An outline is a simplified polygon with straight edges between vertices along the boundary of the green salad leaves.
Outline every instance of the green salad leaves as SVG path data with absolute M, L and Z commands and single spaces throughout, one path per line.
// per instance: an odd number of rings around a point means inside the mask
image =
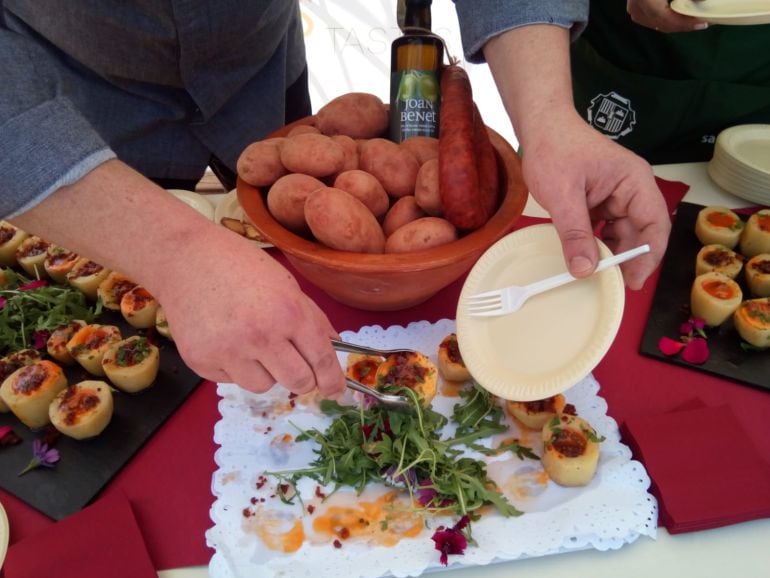
M 0 356 L 10 352 L 33 347 L 40 349 L 46 346 L 44 342 L 50 332 L 74 319 L 80 319 L 90 323 L 101 313 L 101 304 L 90 305 L 83 293 L 76 289 L 65 285 L 53 285 L 44 280 L 32 280 L 17 272 L 10 269 L 4 269 L 0 280 L 5 279 L 4 284 L 0 285 Z

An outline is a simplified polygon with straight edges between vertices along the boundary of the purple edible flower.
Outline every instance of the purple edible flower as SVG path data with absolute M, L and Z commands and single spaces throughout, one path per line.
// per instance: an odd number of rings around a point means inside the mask
M 48 284 L 46 280 L 42 279 L 38 279 L 30 282 L 18 287 L 18 290 L 21 291 L 33 290 L 42 287 L 46 286 Z
M 33 452 L 33 457 L 29 463 L 18 475 L 20 476 L 25 474 L 30 471 L 39 467 L 45 467 L 52 468 L 59 461 L 60 457 L 58 450 L 51 448 L 46 444 L 37 439 L 35 439 L 32 446 Z

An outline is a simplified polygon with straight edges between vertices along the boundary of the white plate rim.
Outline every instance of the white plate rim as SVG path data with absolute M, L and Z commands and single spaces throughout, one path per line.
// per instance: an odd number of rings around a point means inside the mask
M 167 189 L 165 190 L 189 206 L 195 209 L 209 219 L 214 220 L 214 204 L 202 194 L 187 190 L 179 189 Z
M 5 509 L 0 501 L 0 568 L 2 568 L 7 552 L 10 534 L 9 523 Z
M 233 189 L 220 198 L 215 208 L 213 218 L 216 223 L 221 225 L 221 220 L 225 217 L 234 218 L 240 220 L 248 220 L 245 212 L 238 202 L 237 193 L 237 189 Z M 274 245 L 270 243 L 259 241 L 253 241 L 258 247 L 263 248 L 273 247 Z
M 715 148 L 715 153 L 728 159 L 732 164 L 740 167 L 762 178 L 770 178 L 770 171 L 767 167 L 759 166 L 747 159 L 738 152 L 737 147 L 746 139 L 767 141 L 770 145 L 770 124 L 747 124 L 745 125 L 737 125 L 723 130 L 718 135 Z
M 770 23 L 770 3 L 766 10 L 747 9 L 744 2 L 737 2 L 733 0 L 705 0 L 701 2 L 696 2 L 692 0 L 673 0 L 670 4 L 671 9 L 680 14 L 693 17 L 710 23 L 719 24 L 749 25 Z
M 602 276 L 603 298 L 601 305 L 606 314 L 600 333 L 596 333 L 580 357 L 557 374 L 536 378 L 496 374 L 493 365 L 488 363 L 488 351 L 479 349 L 483 340 L 474 339 L 474 333 L 492 318 L 472 317 L 464 309 L 462 304 L 466 296 L 494 288 L 482 285 L 481 281 L 491 268 L 519 245 L 548 240 L 559 239 L 553 224 L 545 223 L 523 228 L 507 235 L 491 246 L 476 263 L 466 278 L 459 298 L 456 317 L 458 342 L 463 360 L 476 381 L 483 387 L 497 396 L 518 401 L 533 401 L 564 392 L 589 374 L 602 359 L 614 340 L 622 319 L 625 302 L 625 288 L 620 268 L 614 267 L 597 274 Z M 601 258 L 611 256 L 611 251 L 597 238 Z

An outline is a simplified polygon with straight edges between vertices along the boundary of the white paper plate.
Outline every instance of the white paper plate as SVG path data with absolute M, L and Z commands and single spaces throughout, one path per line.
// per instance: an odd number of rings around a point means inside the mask
M 203 195 L 191 191 L 179 189 L 167 189 L 168 192 L 198 211 L 212 221 L 214 218 L 214 205 Z
M 237 219 L 243 221 L 249 221 L 243 209 L 238 202 L 237 194 L 237 190 L 232 190 L 221 199 L 216 206 L 214 214 L 214 221 L 219 224 L 222 218 L 227 217 Z M 272 243 L 253 241 L 256 245 L 262 248 L 272 247 Z
M 739 165 L 761 177 L 770 179 L 770 124 L 750 124 L 734 126 L 719 132 L 714 150 L 719 150 L 735 161 Z
M 770 0 L 703 0 L 699 1 L 689 0 L 673 0 L 670 5 L 671 9 L 683 15 L 694 17 L 707 22 L 717 24 L 740 25 L 749 25 L 770 23 Z
M 472 317 L 462 305 L 466 296 L 514 284 L 525 284 L 564 272 L 566 268 L 560 243 L 555 229 L 550 223 L 524 228 L 504 237 L 485 252 L 468 275 L 460 296 L 457 313 L 457 333 L 461 354 L 469 370 L 479 384 L 494 394 L 509 400 L 531 401 L 545 398 L 567 390 L 591 372 L 602 358 L 615 338 L 623 313 L 625 293 L 621 271 L 616 267 L 531 298 L 518 312 L 498 317 Z M 601 257 L 612 255 L 607 247 L 599 241 Z
M 9 540 L 9 525 L 6 513 L 1 502 L 0 505 L 0 567 L 1 569 L 7 552 L 7 548 Z

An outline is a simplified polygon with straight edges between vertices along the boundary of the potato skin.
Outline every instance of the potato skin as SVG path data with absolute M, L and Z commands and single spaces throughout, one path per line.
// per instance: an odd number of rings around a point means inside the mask
M 304 206 L 307 196 L 315 190 L 325 186 L 323 182 L 311 176 L 298 173 L 290 173 L 277 180 L 268 191 L 267 200 L 268 209 L 274 218 L 287 228 L 298 233 L 305 233 L 308 229 L 304 213 Z
M 406 253 L 420 251 L 455 241 L 458 237 L 457 230 L 453 225 L 444 219 L 436 217 L 422 217 L 399 228 L 388 237 L 385 244 L 385 253 Z
M 415 198 L 417 205 L 429 215 L 434 216 L 443 216 L 443 208 L 439 186 L 439 165 L 438 158 L 434 158 L 423 163 L 418 172 L 415 185 Z
M 286 139 L 281 148 L 281 162 L 289 172 L 301 173 L 319 178 L 339 172 L 345 163 L 345 153 L 342 147 L 328 136 L 322 134 L 302 133 Z
M 257 187 L 268 186 L 272 184 L 279 178 L 288 172 L 281 160 L 281 148 L 286 139 L 285 137 L 277 137 L 254 142 L 247 146 L 237 160 L 236 169 L 239 176 L 247 183 Z
M 382 226 L 384 232 L 387 237 L 406 224 L 417 219 L 427 216 L 425 212 L 419 207 L 414 196 L 410 195 L 401 198 L 392 204 L 384 218 Z
M 433 159 L 437 159 L 439 154 L 439 139 L 434 137 L 424 136 L 413 136 L 401 142 L 399 146 L 408 150 L 417 158 L 419 164 L 422 165 L 427 161 Z
M 359 161 L 361 169 L 374 175 L 382 184 L 389 195 L 395 197 L 403 197 L 414 193 L 417 174 L 420 166 L 415 156 L 408 150 L 389 140 L 382 138 L 373 138 L 361 143 Z
M 343 134 L 355 139 L 379 137 L 386 132 L 389 122 L 387 109 L 381 99 L 374 94 L 359 92 L 350 92 L 337 97 L 318 110 L 315 121 L 316 127 L 324 134 L 329 136 Z
M 334 187 L 345 191 L 357 198 L 366 205 L 376 218 L 381 219 L 389 209 L 390 203 L 387 193 L 378 180 L 371 174 L 358 169 L 341 172 L 334 181 Z
M 385 236 L 377 220 L 369 209 L 359 200 L 345 191 L 331 187 L 325 187 L 316 190 L 307 197 L 304 208 L 306 220 L 311 231 L 318 241 L 334 249 L 346 251 L 372 253 L 382 253 L 385 245 Z
M 358 143 L 351 137 L 344 135 L 335 135 L 330 138 L 341 146 L 345 154 L 345 161 L 341 170 L 342 172 L 359 168 L 359 152 Z

